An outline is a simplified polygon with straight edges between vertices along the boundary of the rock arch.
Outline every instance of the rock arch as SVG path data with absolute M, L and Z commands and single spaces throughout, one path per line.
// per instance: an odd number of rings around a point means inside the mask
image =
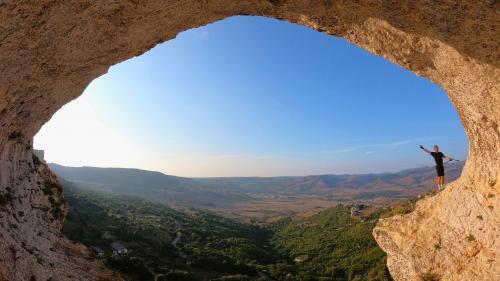
M 415 280 L 420 272 L 435 271 L 445 280 L 493 280 L 500 275 L 499 203 L 500 173 L 500 132 L 498 126 L 500 119 L 500 38 L 498 28 L 500 4 L 496 1 L 382 1 L 370 0 L 348 1 L 268 0 L 229 1 L 225 0 L 162 0 L 94 1 L 79 0 L 63 1 L 10 1 L 0 1 L 0 194 L 3 202 L 0 206 L 0 279 L 28 280 L 33 276 L 40 280 L 99 280 L 120 278 L 88 259 L 88 252 L 84 247 L 71 243 L 59 234 L 67 207 L 57 181 L 46 166 L 33 160 L 31 149 L 32 138 L 61 106 L 80 95 L 88 84 L 114 64 L 147 51 L 157 44 L 173 38 L 182 31 L 236 15 L 258 15 L 276 18 L 308 26 L 319 31 L 345 38 L 367 50 L 429 79 L 444 88 L 458 112 L 470 141 L 468 160 L 461 178 L 440 195 L 420 201 L 415 212 L 382 221 L 374 232 L 377 241 L 388 254 L 388 265 L 395 280 Z M 466 241 L 464 236 L 473 234 L 476 241 Z M 441 240 L 439 249 L 432 245 Z

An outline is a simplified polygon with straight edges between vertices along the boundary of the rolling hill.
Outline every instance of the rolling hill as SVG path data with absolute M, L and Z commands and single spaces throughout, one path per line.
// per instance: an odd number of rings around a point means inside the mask
M 422 194 L 434 188 L 435 174 L 434 167 L 427 167 L 411 169 L 393 173 L 349 175 L 323 175 L 276 177 L 241 177 L 219 178 L 189 178 L 172 176 L 157 172 L 135 169 L 83 167 L 67 167 L 55 164 L 49 164 L 50 168 L 60 177 L 84 188 L 121 194 L 138 196 L 159 202 L 170 203 L 199 207 L 204 206 L 227 207 L 234 204 L 272 197 L 282 198 L 289 197 L 319 197 L 329 200 L 343 201 L 356 200 L 370 200 L 378 198 L 407 198 Z M 453 180 L 459 177 L 463 166 L 463 162 L 447 164 L 446 168 L 448 180 Z

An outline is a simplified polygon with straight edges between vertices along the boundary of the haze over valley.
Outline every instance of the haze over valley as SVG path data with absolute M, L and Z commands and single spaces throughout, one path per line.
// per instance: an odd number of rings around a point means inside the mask
M 84 189 L 134 196 L 167 204 L 209 209 L 228 216 L 267 221 L 311 211 L 319 211 L 340 203 L 349 204 L 357 202 L 389 203 L 422 195 L 435 189 L 435 167 L 427 167 L 405 170 L 395 173 L 348 175 L 323 175 L 276 177 L 235 177 L 213 178 L 192 178 L 178 177 L 161 173 L 136 169 L 84 167 L 67 167 L 55 164 L 49 164 L 50 169 L 64 180 Z M 464 163 L 447 163 L 448 180 L 453 180 L 459 177 Z

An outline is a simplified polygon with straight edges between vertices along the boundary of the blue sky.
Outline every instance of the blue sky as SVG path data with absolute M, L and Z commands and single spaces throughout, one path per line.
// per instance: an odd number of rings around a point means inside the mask
M 45 149 L 47 161 L 74 166 L 132 167 L 155 170 L 182 176 L 259 176 L 386 172 L 432 164 L 430 157 L 418 150 L 418 145 L 440 144 L 444 152 L 463 160 L 467 153 L 467 140 L 456 111 L 441 88 L 382 58 L 374 56 L 342 39 L 317 32 L 305 27 L 260 17 L 233 17 L 213 24 L 184 32 L 144 54 L 111 67 L 109 72 L 91 83 L 82 96 L 61 109 L 35 138 L 35 147 Z

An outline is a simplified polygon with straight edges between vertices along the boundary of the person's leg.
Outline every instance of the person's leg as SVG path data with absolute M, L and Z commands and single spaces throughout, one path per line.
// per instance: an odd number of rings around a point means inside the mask
M 440 176 L 438 176 L 436 180 L 437 180 L 437 188 L 439 192 L 440 189 Z
M 437 168 L 438 179 L 439 185 L 439 190 L 445 189 L 444 188 L 444 167 L 441 165 L 439 165 L 435 168 Z

